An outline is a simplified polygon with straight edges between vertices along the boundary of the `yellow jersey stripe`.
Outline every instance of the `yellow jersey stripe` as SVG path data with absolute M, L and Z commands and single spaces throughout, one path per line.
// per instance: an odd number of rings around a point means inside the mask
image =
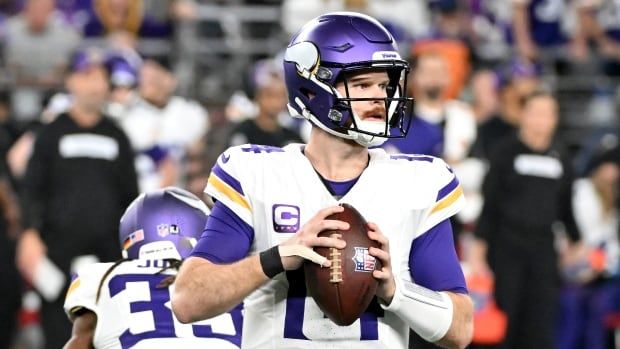
M 463 194 L 463 191 L 460 185 L 458 187 L 453 190 L 450 194 L 445 197 L 435 205 L 431 211 L 431 215 L 432 214 L 449 206 L 459 199 Z
M 212 172 L 208 180 L 208 184 L 212 185 L 216 189 L 227 197 L 232 201 L 245 208 L 251 211 L 251 208 L 247 200 L 240 194 L 223 181 Z
M 76 289 L 79 287 L 81 283 L 81 279 L 80 278 L 76 278 L 71 284 L 67 292 L 67 297 Z

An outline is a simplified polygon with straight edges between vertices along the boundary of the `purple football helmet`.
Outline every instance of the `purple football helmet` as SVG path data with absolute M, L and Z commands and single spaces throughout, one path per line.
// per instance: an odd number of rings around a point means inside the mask
M 187 191 L 172 186 L 145 194 L 142 194 L 131 203 L 121 218 L 119 230 L 119 240 L 124 258 L 135 259 L 141 258 L 160 259 L 184 259 L 189 256 L 198 239 L 201 235 L 210 212 L 208 208 L 199 198 Z
M 399 56 L 396 42 L 390 33 L 376 20 L 366 15 L 350 12 L 327 13 L 310 21 L 294 36 L 285 53 L 284 60 L 285 77 L 289 98 L 288 107 L 291 115 L 309 120 L 316 126 L 333 135 L 347 139 L 351 139 L 364 146 L 378 146 L 388 138 L 402 138 L 406 136 L 410 125 L 413 100 L 405 96 L 404 88 L 409 70 L 409 64 Z M 346 78 L 348 73 L 366 70 L 385 70 L 388 75 L 387 98 L 351 98 Z M 365 122 L 352 110 L 350 102 L 380 100 L 384 102 L 386 112 L 385 123 Z M 347 95 L 343 96 L 335 89 L 336 82 L 343 81 Z

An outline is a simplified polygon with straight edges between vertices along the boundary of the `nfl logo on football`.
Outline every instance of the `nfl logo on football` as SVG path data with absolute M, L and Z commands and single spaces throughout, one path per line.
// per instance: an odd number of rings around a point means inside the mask
M 375 270 L 375 266 L 376 262 L 375 258 L 369 254 L 368 248 L 360 247 L 355 247 L 355 254 L 353 260 L 355 263 L 355 271 L 367 272 L 371 272 Z

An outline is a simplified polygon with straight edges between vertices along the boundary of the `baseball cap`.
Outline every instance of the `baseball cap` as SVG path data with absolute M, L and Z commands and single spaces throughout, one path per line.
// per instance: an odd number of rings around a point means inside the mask
M 530 63 L 519 59 L 515 59 L 500 67 L 496 72 L 498 79 L 498 87 L 504 87 L 514 80 L 523 79 L 537 79 L 541 78 L 543 71 L 542 66 L 538 63 Z
M 95 48 L 89 48 L 87 49 L 79 50 L 73 54 L 70 63 L 69 70 L 71 73 L 83 71 L 94 66 L 101 66 L 108 69 L 106 60 L 106 56 L 103 50 Z
M 108 56 L 107 65 L 110 72 L 110 81 L 113 86 L 134 87 L 138 81 L 138 72 L 142 63 L 141 60 L 133 62 L 127 57 L 121 54 L 116 53 L 112 53 Z

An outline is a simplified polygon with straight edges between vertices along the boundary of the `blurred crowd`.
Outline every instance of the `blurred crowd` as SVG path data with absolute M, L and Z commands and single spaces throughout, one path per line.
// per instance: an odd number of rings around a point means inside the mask
M 4 284 L 0 304 L 0 348 L 60 348 L 70 335 L 70 324 L 63 314 L 62 304 L 71 273 L 85 263 L 118 260 L 116 230 L 122 211 L 140 193 L 173 185 L 185 188 L 201 197 L 210 170 L 218 155 L 229 146 L 250 143 L 278 146 L 305 141 L 311 125 L 288 115 L 281 51 L 299 26 L 323 12 L 349 10 L 370 14 L 382 21 L 398 41 L 401 52 L 412 63 L 406 91 L 416 100 L 408 139 L 390 140 L 383 146 L 388 152 L 427 154 L 443 158 L 458 175 L 469 203 L 453 222 L 457 245 L 476 308 L 475 348 L 535 348 L 552 348 L 614 348 L 614 332 L 620 329 L 620 259 L 618 201 L 620 162 L 618 125 L 620 101 L 620 0 L 271 0 L 0 0 L 0 275 Z M 279 50 L 243 52 L 243 42 L 256 40 L 255 33 L 262 33 L 279 42 Z M 226 44 L 223 53 L 202 53 L 191 45 L 220 36 Z M 278 15 L 272 22 L 261 18 L 259 9 L 274 9 Z M 215 61 L 221 65 L 202 70 L 200 60 Z M 228 15 L 211 16 L 209 10 Z M 236 14 L 247 20 L 234 22 Z M 234 67 L 233 75 L 222 73 Z

